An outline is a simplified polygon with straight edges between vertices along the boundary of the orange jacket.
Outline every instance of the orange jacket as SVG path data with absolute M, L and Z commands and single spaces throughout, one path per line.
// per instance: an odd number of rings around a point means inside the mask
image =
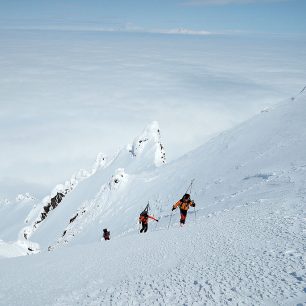
M 195 205 L 193 201 L 189 200 L 186 202 L 185 202 L 181 200 L 179 200 L 175 205 L 174 203 L 173 208 L 177 209 L 175 208 L 180 207 L 180 209 L 185 210 L 187 211 L 189 208 L 189 206 L 195 207 Z
M 158 220 L 153 217 L 148 215 L 147 216 L 141 215 L 139 218 L 139 222 L 143 222 L 141 223 L 147 224 L 148 222 L 148 218 L 152 219 L 156 221 Z

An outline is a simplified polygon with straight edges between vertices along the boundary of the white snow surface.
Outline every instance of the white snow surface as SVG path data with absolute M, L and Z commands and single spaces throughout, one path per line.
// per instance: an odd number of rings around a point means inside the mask
M 21 239 L 28 213 L 34 218 L 29 203 L 9 204 L 0 208 L 1 221 L 6 218 L 11 221 L 0 228 L 0 256 L 13 256 L 18 251 L 7 248 L 9 243 L 28 243 L 41 254 L 0 260 L 0 305 L 7 305 L 260 305 L 306 305 L 305 233 L 306 171 L 306 100 L 304 96 L 292 101 L 285 101 L 233 129 L 223 133 L 197 149 L 169 164 L 164 164 L 163 153 L 157 123 L 153 123 L 129 146 L 120 151 L 115 158 L 110 160 L 79 183 L 30 235 L 29 240 Z M 179 214 L 176 210 L 171 217 L 171 207 L 184 193 L 192 177 L 195 181 L 191 195 L 196 204 L 196 210 L 189 210 L 185 227 L 178 227 Z M 138 234 L 137 217 L 149 200 L 151 209 L 150 213 L 159 218 L 159 223 L 150 222 L 148 234 Z M 111 231 L 111 241 L 100 241 L 103 227 Z M 43 204 L 36 203 L 35 213 L 39 212 Z M 73 222 L 68 221 L 77 215 Z

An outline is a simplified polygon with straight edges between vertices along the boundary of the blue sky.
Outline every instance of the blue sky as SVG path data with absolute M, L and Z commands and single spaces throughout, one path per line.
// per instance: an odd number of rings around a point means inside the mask
M 181 28 L 193 30 L 205 30 L 214 32 L 231 31 L 261 32 L 270 33 L 306 33 L 306 0 L 300 0 L 171 0 L 154 0 L 150 1 L 140 0 L 54 0 L 50 1 L 42 0 L 12 0 L 8 1 L 0 0 L 0 18 L 1 26 L 17 26 L 76 25 L 98 25 L 116 29 L 137 28 L 145 30 L 168 29 Z

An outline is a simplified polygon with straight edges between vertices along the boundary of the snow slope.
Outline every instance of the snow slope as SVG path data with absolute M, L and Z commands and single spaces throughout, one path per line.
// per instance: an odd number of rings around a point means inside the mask
M 93 242 L 98 240 L 101 234 L 101 227 L 110 227 L 114 236 L 135 232 L 137 228 L 137 215 L 149 200 L 153 212 L 162 219 L 158 226 L 164 228 L 168 225 L 169 208 L 182 195 L 191 178 L 196 178 L 194 193 L 194 200 L 200 203 L 199 212 L 227 208 L 245 200 L 245 193 L 250 201 L 276 195 L 270 191 L 284 185 L 290 186 L 290 191 L 294 197 L 301 191 L 297 187 L 289 176 L 293 168 L 304 169 L 306 129 L 304 125 L 305 111 L 304 100 L 294 102 L 285 102 L 272 111 L 262 113 L 251 120 L 226 133 L 219 136 L 195 151 L 168 165 L 155 168 L 162 164 L 163 155 L 160 149 L 160 140 L 157 134 L 158 127 L 153 125 L 134 141 L 133 146 L 122 150 L 113 161 L 77 186 L 76 190 L 65 198 L 63 202 L 34 234 L 30 239 L 40 244 L 43 249 L 61 243 L 71 242 L 75 244 Z M 75 215 L 79 214 L 73 223 L 68 223 Z M 135 143 L 142 146 L 135 150 Z M 150 138 L 149 142 L 138 142 Z M 66 236 L 61 236 L 66 229 Z
M 189 224 L 184 228 L 172 228 L 168 231 L 153 231 L 145 235 L 134 235 L 114 239 L 109 242 L 98 243 L 61 249 L 50 253 L 27 257 L 21 257 L 0 262 L 1 270 L 1 278 L 6 281 L 1 282 L 1 305 L 182 305 L 295 305 L 299 302 L 306 302 L 302 292 L 305 287 L 305 271 L 303 259 L 301 237 L 301 219 L 296 215 L 297 207 L 290 207 L 291 203 L 277 203 L 269 201 L 265 201 L 242 205 L 234 209 L 198 219 L 197 224 Z
M 163 152 L 156 123 L 150 126 L 133 144 L 120 152 L 115 159 L 78 184 L 48 216 L 30 236 L 30 240 L 38 244 L 42 254 L 0 261 L 1 276 L 0 291 L 0 300 L 3 305 L 37 305 L 41 304 L 60 305 L 137 305 L 145 303 L 152 305 L 301 305 L 306 304 L 305 241 L 306 159 L 306 98 L 302 97 L 294 101 L 285 101 L 272 110 L 266 111 L 232 130 L 222 134 L 209 142 L 172 163 L 164 165 Z M 197 205 L 196 214 L 190 210 L 185 228 L 178 227 L 178 211 L 170 218 L 172 204 L 182 196 L 191 178 L 196 178 L 192 196 Z M 160 223 L 149 224 L 149 233 L 142 235 L 137 234 L 137 216 L 149 199 L 151 212 L 160 218 Z M 110 228 L 112 239 L 108 242 L 99 242 L 103 227 Z M 77 214 L 75 221 L 68 223 Z
M 0 204 L 0 257 L 13 257 L 27 254 L 27 247 L 33 243 L 24 241 L 18 239 L 18 233 L 22 230 L 25 225 L 25 219 L 28 214 L 34 209 L 38 200 L 32 196 L 28 194 L 23 195 L 19 194 L 13 202 L 6 201 Z

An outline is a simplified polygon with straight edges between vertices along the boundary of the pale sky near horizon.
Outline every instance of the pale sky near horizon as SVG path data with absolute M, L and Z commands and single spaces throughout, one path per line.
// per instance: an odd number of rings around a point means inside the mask
M 102 0 L 54 0 L 50 1 L 44 0 L 12 0 L 8 1 L 0 0 L 0 27 L 31 26 L 78 25 L 102 26 L 117 30 L 136 29 L 148 30 L 182 28 L 192 30 L 203 30 L 215 32 L 230 31 L 238 31 L 272 33 L 306 33 L 306 0 L 166 0 L 145 1 L 141 0 L 114 0 L 110 1 Z

